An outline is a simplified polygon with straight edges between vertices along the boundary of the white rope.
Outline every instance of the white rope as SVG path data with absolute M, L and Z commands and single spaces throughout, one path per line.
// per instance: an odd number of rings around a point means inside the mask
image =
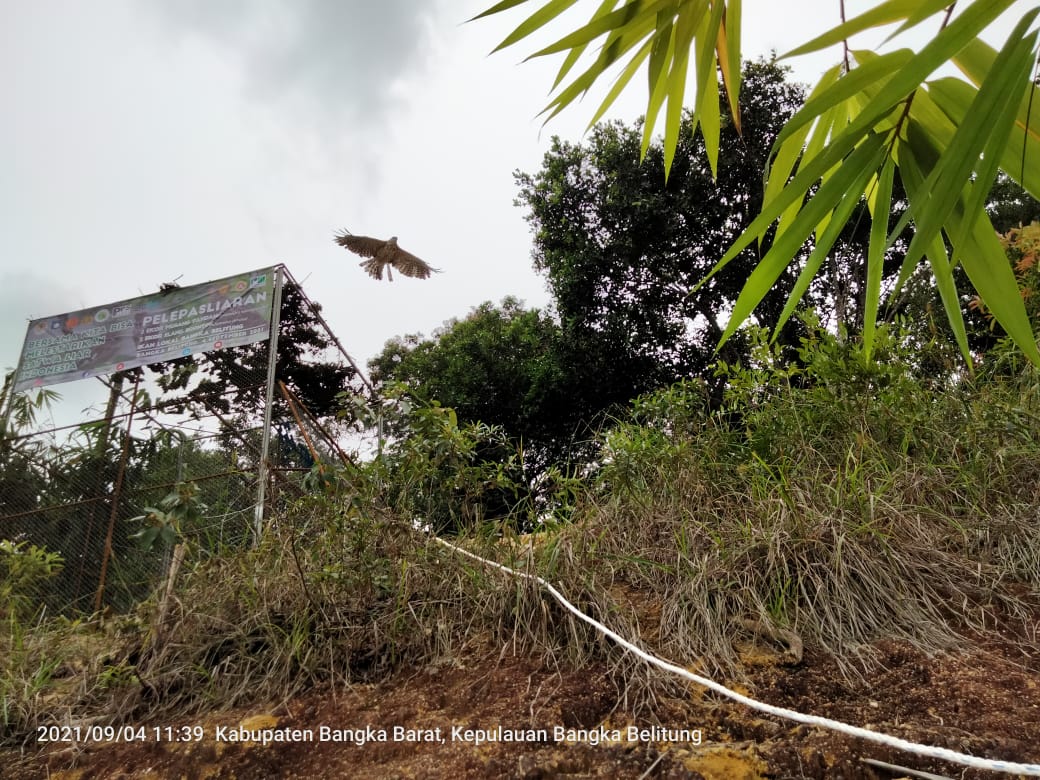
M 1034 763 L 1027 764 L 981 758 L 947 749 L 919 744 L 864 728 L 849 725 L 827 718 L 805 714 L 761 702 L 731 690 L 720 684 L 649 654 L 577 608 L 546 580 L 534 574 L 517 571 L 458 547 L 438 537 L 434 537 L 441 544 L 476 561 L 514 576 L 535 581 L 547 590 L 567 610 L 648 663 L 661 669 L 694 682 L 759 711 L 801 723 L 823 727 L 918 755 L 931 757 L 985 770 L 1040 777 L 1040 764 Z

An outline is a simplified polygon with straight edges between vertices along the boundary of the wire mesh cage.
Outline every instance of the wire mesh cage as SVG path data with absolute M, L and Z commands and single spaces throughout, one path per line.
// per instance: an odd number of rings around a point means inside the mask
M 52 614 L 128 610 L 152 593 L 167 573 L 177 547 L 185 543 L 193 556 L 214 555 L 254 543 L 272 509 L 301 495 L 304 475 L 320 460 L 328 462 L 347 457 L 336 442 L 349 435 L 351 419 L 342 394 L 364 397 L 369 383 L 298 283 L 281 267 L 284 278 L 275 322 L 276 360 L 271 360 L 271 341 L 262 341 L 136 368 L 101 378 L 109 393 L 106 408 L 89 419 L 65 428 L 42 428 L 33 412 L 55 396 L 46 389 L 16 395 L 9 380 L 0 403 L 7 424 L 0 437 L 0 592 Z

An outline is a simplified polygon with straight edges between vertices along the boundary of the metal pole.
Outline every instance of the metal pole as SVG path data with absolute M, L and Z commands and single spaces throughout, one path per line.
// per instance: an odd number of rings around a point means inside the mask
M 279 265 L 275 270 L 275 284 L 271 323 L 271 332 L 269 346 L 269 356 L 260 462 L 257 469 L 258 479 L 257 501 L 254 516 L 254 542 L 258 545 L 261 537 L 264 514 L 264 506 L 269 465 L 268 460 L 272 412 L 277 358 L 278 338 L 280 327 L 280 317 L 283 271 Z

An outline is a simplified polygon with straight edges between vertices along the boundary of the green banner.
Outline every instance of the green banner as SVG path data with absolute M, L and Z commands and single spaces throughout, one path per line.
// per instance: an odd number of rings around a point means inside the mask
M 238 346 L 269 338 L 275 274 L 272 267 L 184 288 L 175 288 L 125 301 L 44 318 L 30 322 L 20 361 L 15 391 L 92 377 L 203 352 Z

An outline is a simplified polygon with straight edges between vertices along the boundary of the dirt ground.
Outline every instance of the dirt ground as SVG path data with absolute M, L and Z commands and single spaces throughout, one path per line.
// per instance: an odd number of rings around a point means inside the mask
M 213 713 L 190 722 L 140 724 L 119 743 L 100 739 L 35 745 L 24 753 L 0 755 L 0 775 L 18 779 L 87 780 L 93 778 L 453 778 L 699 778 L 737 780 L 759 778 L 888 778 L 914 776 L 908 769 L 954 778 L 1001 776 L 912 755 L 831 732 L 765 716 L 696 687 L 673 686 L 633 718 L 633 706 L 602 666 L 572 670 L 547 668 L 544 661 L 512 654 L 507 647 L 437 666 L 401 673 L 386 681 L 337 691 L 315 691 L 279 705 Z M 1040 648 L 991 637 L 970 653 L 930 657 L 893 641 L 877 645 L 883 668 L 858 682 L 845 681 L 832 660 L 808 648 L 798 664 L 785 666 L 780 655 L 761 647 L 746 647 L 748 681 L 740 689 L 770 703 L 974 755 L 1023 762 L 1040 762 Z M 260 736 L 263 730 L 287 741 L 267 744 L 232 741 L 235 737 Z M 485 741 L 500 727 L 517 741 Z M 905 769 L 887 769 L 868 761 L 888 763 Z

